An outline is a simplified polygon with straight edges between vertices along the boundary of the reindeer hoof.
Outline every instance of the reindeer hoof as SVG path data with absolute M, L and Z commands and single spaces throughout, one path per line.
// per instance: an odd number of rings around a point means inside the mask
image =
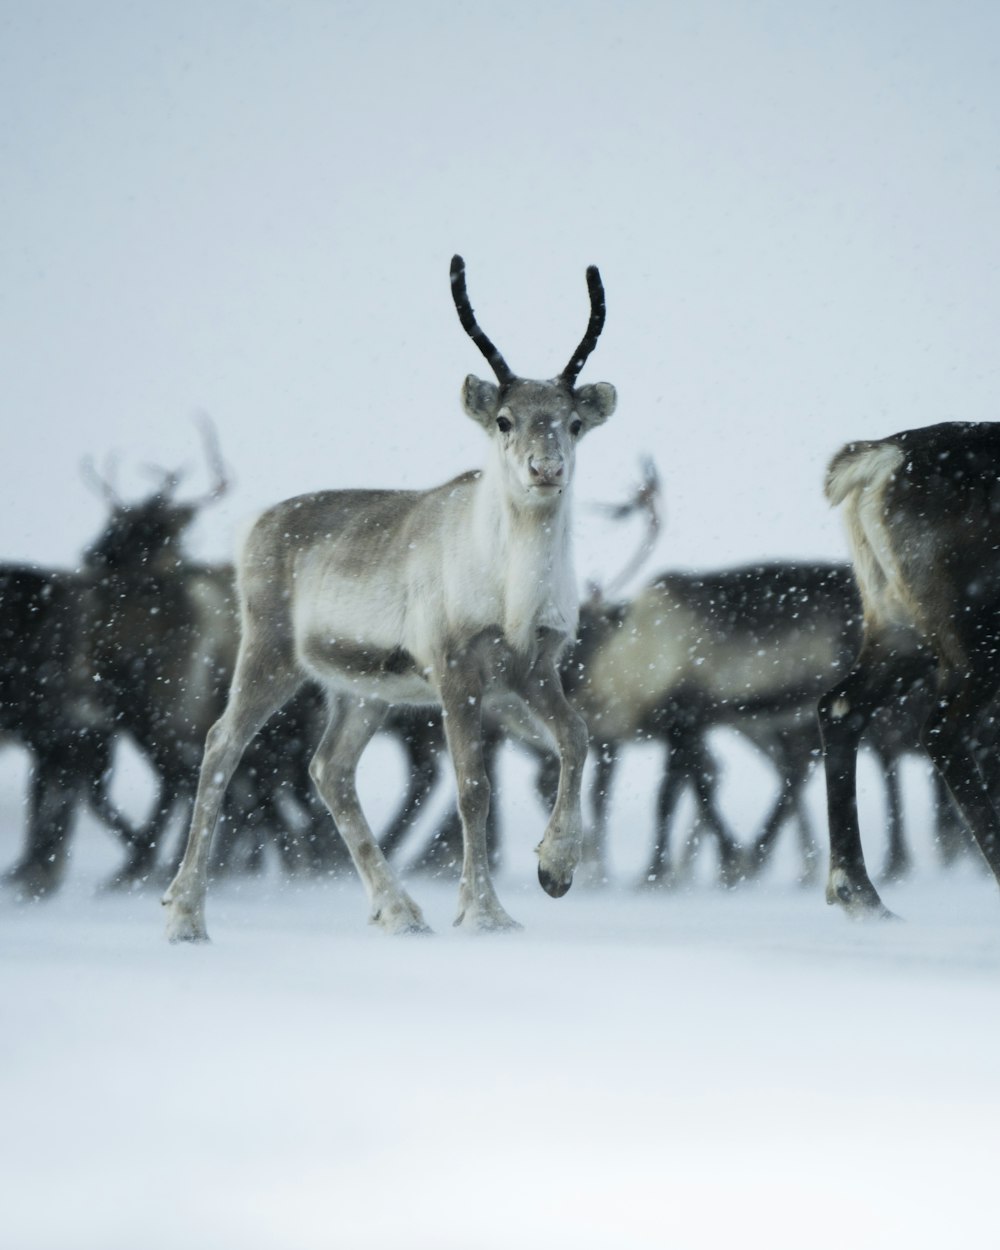
M 565 879 L 558 878 L 549 873 L 543 866 L 539 865 L 538 870 L 538 877 L 542 888 L 550 897 L 559 898 L 566 894 L 572 884 L 572 875 Z
M 175 897 L 171 886 L 160 902 L 165 909 L 167 939 L 171 944 L 184 943 L 204 943 L 209 941 L 204 915 L 204 906 L 197 903 L 193 904 Z
M 867 879 L 860 881 L 853 879 L 842 869 L 833 869 L 830 874 L 827 886 L 826 895 L 828 904 L 841 906 L 853 919 L 899 920 L 897 916 L 886 908 L 874 887 Z
M 35 873 L 29 870 L 8 873 L 2 880 L 3 884 L 10 892 L 15 901 L 19 903 L 34 903 L 51 897 L 57 891 L 59 884 L 58 878 L 44 872 Z
M 369 918 L 369 923 L 378 927 L 391 936 L 402 936 L 422 934 L 432 934 L 432 930 L 427 924 L 418 905 L 407 894 L 397 898 L 391 899 L 373 910 Z
M 453 923 L 454 927 L 478 934 L 497 934 L 519 932 L 523 927 L 520 923 L 510 917 L 500 905 L 496 904 L 493 908 L 485 908 L 463 909 L 458 915 Z
M 208 943 L 210 940 L 203 922 L 199 922 L 195 917 L 168 915 L 166 934 L 168 941 L 172 944 L 188 943 L 193 944 Z

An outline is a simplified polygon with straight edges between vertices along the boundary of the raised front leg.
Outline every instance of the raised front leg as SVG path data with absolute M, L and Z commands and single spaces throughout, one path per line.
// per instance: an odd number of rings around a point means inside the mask
M 540 655 L 520 692 L 531 710 L 543 720 L 555 739 L 560 759 L 559 781 L 554 808 L 537 852 L 539 857 L 538 876 L 543 889 L 552 897 L 562 897 L 570 888 L 580 855 L 582 835 L 581 787 L 589 740 L 586 723 L 566 699 L 556 664 L 561 639 L 553 632 L 542 641 Z

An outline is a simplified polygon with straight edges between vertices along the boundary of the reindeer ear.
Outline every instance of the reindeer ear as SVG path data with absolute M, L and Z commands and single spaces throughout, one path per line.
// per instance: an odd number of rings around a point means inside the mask
M 575 409 L 584 422 L 586 428 L 589 429 L 601 424 L 615 411 L 617 400 L 615 387 L 608 383 L 600 382 L 579 387 L 574 390 L 574 403 Z
M 465 379 L 462 390 L 462 402 L 466 414 L 487 428 L 493 424 L 499 404 L 499 389 L 495 383 L 482 380 L 470 374 Z

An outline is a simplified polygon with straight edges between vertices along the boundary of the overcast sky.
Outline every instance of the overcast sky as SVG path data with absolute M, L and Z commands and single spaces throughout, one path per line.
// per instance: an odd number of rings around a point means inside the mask
M 143 465 L 190 466 L 189 490 L 205 488 L 194 414 L 212 414 L 236 480 L 230 499 L 204 516 L 193 544 L 202 555 L 228 556 L 240 525 L 259 507 L 302 490 L 345 485 L 428 486 L 480 461 L 483 438 L 457 402 L 463 375 L 489 369 L 460 328 L 448 295 L 451 252 L 465 254 L 471 296 L 484 327 L 519 373 L 549 377 L 563 368 L 587 321 L 585 265 L 598 263 L 607 288 L 608 326 L 582 377 L 618 386 L 619 412 L 581 446 L 577 499 L 611 499 L 627 490 L 640 452 L 654 453 L 664 481 L 669 519 L 655 566 L 718 565 L 766 556 L 842 556 L 843 538 L 820 493 L 825 463 L 841 442 L 950 418 L 991 419 L 1000 412 L 1000 7 L 989 3 L 776 3 L 319 3 L 0 0 L 0 366 L 5 432 L 0 517 L 3 557 L 69 564 L 99 525 L 104 504 L 80 480 L 80 458 L 119 453 L 117 487 L 127 496 L 150 488 Z M 583 575 L 607 561 L 598 524 L 583 511 L 577 563 Z

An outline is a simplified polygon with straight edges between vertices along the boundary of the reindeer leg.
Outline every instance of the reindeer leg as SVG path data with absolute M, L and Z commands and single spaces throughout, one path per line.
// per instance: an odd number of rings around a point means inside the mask
M 542 641 L 539 657 L 520 693 L 529 707 L 544 721 L 555 738 L 560 758 L 559 784 L 554 808 L 537 852 L 539 856 L 538 876 L 543 889 L 552 897 L 561 897 L 569 890 L 579 858 L 582 834 L 581 786 L 590 738 L 585 722 L 566 699 L 555 661 L 559 639 L 555 634 Z
M 391 858 L 411 828 L 421 807 L 432 792 L 438 776 L 438 755 L 441 741 L 435 730 L 434 739 L 422 729 L 406 735 L 403 739 L 408 758 L 407 779 L 407 790 L 402 802 L 379 841 L 382 850 L 387 858 Z
M 152 871 L 155 864 L 155 845 L 148 842 L 144 836 L 144 831 L 136 830 L 130 821 L 118 809 L 111 800 L 102 779 L 94 781 L 89 798 L 90 806 L 95 815 L 118 835 L 127 848 L 128 856 L 121 868 L 115 872 L 106 884 L 110 887 L 127 886 L 146 879 Z
M 878 751 L 878 756 L 883 773 L 886 798 L 888 849 L 882 873 L 883 882 L 901 881 L 910 871 L 911 861 L 905 838 L 903 824 L 901 790 L 896 760 Z
M 826 776 L 830 847 L 830 866 L 826 894 L 828 903 L 842 905 L 851 915 L 893 918 L 868 876 L 862 849 L 857 808 L 856 777 L 857 755 L 862 736 L 874 713 L 927 677 L 929 660 L 922 656 L 900 656 L 865 645 L 848 674 L 819 700 L 818 709 Z
M 720 813 L 716 799 L 717 785 L 715 762 L 705 742 L 705 724 L 694 707 L 678 709 L 678 713 L 666 725 L 666 738 L 670 748 L 667 784 L 674 773 L 682 787 L 684 781 L 690 782 L 695 794 L 700 821 L 712 831 L 718 842 L 720 883 L 728 888 L 744 879 L 746 872 L 743 850 L 734 839 Z
M 464 856 L 464 836 L 461 816 L 457 804 L 452 804 L 439 822 L 422 850 L 409 866 L 409 870 L 439 879 L 460 878 L 462 861 Z M 492 717 L 484 717 L 482 729 L 484 762 L 490 786 L 491 799 L 487 815 L 487 852 L 491 873 L 499 868 L 501 856 L 500 851 L 499 806 L 495 801 L 497 765 L 504 736 L 502 728 L 494 722 Z M 435 764 L 434 779 L 438 776 Z
M 123 865 L 105 884 L 106 888 L 129 886 L 146 879 L 152 871 L 155 860 L 155 848 L 145 836 L 145 831 L 137 830 L 112 801 L 109 790 L 112 767 L 111 750 L 112 744 L 109 738 L 103 735 L 90 735 L 81 739 L 80 748 L 88 763 L 87 774 L 89 779 L 88 800 L 94 815 L 116 834 L 127 849 L 128 857 Z
M 672 743 L 668 737 L 663 772 L 657 794 L 655 838 L 650 860 L 639 884 L 643 888 L 670 886 L 675 882 L 670 861 L 670 837 L 677 806 L 688 779 L 683 770 L 677 766 Z
M 973 658 L 969 672 L 962 675 L 961 684 L 957 691 L 946 691 L 932 709 L 924 728 L 923 739 L 933 762 L 943 777 L 958 808 L 972 832 L 993 875 L 1000 885 L 1000 818 L 991 798 L 990 792 L 975 758 L 975 734 L 979 716 L 992 697 L 995 678 L 993 654 Z
M 497 897 L 490 873 L 487 829 L 491 790 L 484 749 L 482 729 L 482 682 L 478 671 L 460 656 L 449 658 L 442 667 L 441 691 L 446 739 L 455 770 L 463 835 L 463 860 L 456 925 L 481 931 L 505 931 L 521 927 L 506 912 Z
M 612 784 L 618 761 L 618 746 L 613 743 L 601 743 L 597 745 L 595 765 L 590 791 L 590 797 L 593 819 L 590 826 L 585 826 L 582 839 L 579 872 L 580 884 L 589 887 L 600 887 L 608 884 L 607 843 L 608 816 Z
M 487 857 L 491 873 L 498 871 L 501 865 L 501 834 L 499 818 L 499 805 L 496 801 L 498 790 L 497 776 L 500 751 L 503 741 L 503 733 L 495 725 L 483 724 L 483 741 L 484 759 L 491 795 L 491 799 L 487 813 L 486 831 Z
M 731 888 L 746 879 L 745 852 L 732 835 L 721 814 L 717 800 L 717 777 L 713 758 L 700 739 L 693 737 L 685 749 L 691 760 L 688 771 L 693 783 L 701 817 L 704 822 L 715 835 L 719 850 L 719 883 L 726 888 Z
M 290 663 L 283 665 L 281 657 L 255 649 L 248 633 L 239 655 L 226 710 L 208 732 L 185 853 L 180 866 L 162 901 L 167 911 L 166 933 L 170 941 L 208 941 L 204 915 L 204 906 L 212 838 L 228 784 L 250 740 L 273 713 L 293 695 L 301 679 Z
M 951 867 L 963 856 L 975 853 L 975 845 L 963 818 L 957 808 L 942 774 L 934 766 L 931 770 L 931 781 L 933 796 L 935 831 L 934 838 L 941 864 L 946 867 Z M 991 785 L 990 790 L 991 796 L 998 792 Z
M 29 784 L 29 800 L 26 845 L 20 860 L 4 877 L 4 881 L 12 886 L 18 898 L 24 901 L 36 900 L 54 893 L 62 882 L 67 858 L 67 846 L 79 785 L 76 777 L 69 783 L 66 769 L 58 757 L 47 758 L 37 758 Z
M 815 883 L 818 872 L 818 846 L 806 798 L 806 788 L 819 753 L 818 727 L 814 727 L 816 747 L 810 746 L 803 750 L 800 742 L 790 745 L 783 754 L 786 762 L 786 778 L 790 792 L 791 808 L 795 820 L 802 868 L 797 880 L 797 884 L 804 887 Z
M 804 793 L 804 787 L 800 786 L 796 789 L 794 801 L 794 811 L 798 830 L 799 844 L 802 863 L 802 870 L 797 883 L 803 887 L 815 884 L 818 871 L 818 846 Z
M 356 787 L 356 769 L 362 753 L 383 722 L 387 711 L 386 705 L 378 700 L 345 699 L 340 714 L 335 708 L 310 765 L 310 772 L 316 787 L 331 813 L 367 892 L 371 907 L 370 922 L 393 934 L 430 932 L 419 908 L 403 889 L 375 839 L 361 808 Z
M 748 858 L 750 871 L 754 876 L 760 873 L 771 857 L 779 833 L 792 811 L 798 809 L 798 797 L 793 778 L 786 773 L 780 776 L 780 787 L 778 796 L 750 850 Z

